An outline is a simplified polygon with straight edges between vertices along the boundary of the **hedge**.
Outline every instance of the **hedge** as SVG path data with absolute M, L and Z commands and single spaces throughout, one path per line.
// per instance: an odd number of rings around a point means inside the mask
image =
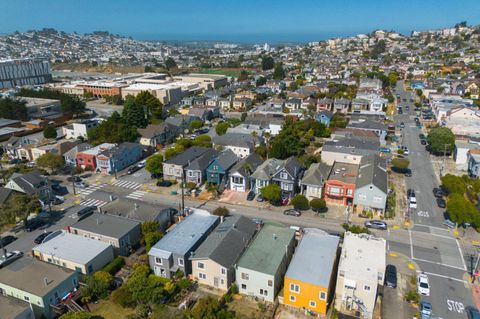
M 116 274 L 123 266 L 125 263 L 124 259 L 122 257 L 118 256 L 113 261 L 106 265 L 103 269 L 103 271 L 110 273 L 112 276 Z

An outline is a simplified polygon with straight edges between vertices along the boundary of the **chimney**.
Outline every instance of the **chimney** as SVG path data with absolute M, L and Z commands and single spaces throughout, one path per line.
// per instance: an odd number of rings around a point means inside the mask
M 220 223 L 223 223 L 224 221 L 224 216 L 220 216 L 221 220 Z
M 49 278 L 45 277 L 43 279 L 45 286 L 48 286 L 48 279 Z

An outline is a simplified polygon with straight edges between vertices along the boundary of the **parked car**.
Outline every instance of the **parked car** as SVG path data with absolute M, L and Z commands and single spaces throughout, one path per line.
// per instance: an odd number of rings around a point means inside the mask
M 416 209 L 417 207 L 417 202 L 416 197 L 410 197 L 409 202 L 409 207 L 412 209 Z
M 383 153 L 391 153 L 391 149 L 389 148 L 385 148 L 387 147 L 383 148 L 380 148 L 379 151 Z
M 289 209 L 284 211 L 284 215 L 294 216 L 297 217 L 301 216 L 301 212 L 299 210 L 295 209 Z
M 443 222 L 443 226 L 444 225 L 450 228 L 456 228 L 456 223 L 455 223 L 452 221 L 448 219 L 447 219 Z
M 4 248 L 5 247 L 16 240 L 17 240 L 17 237 L 10 235 L 9 235 L 2 237 L 0 240 L 0 248 Z
M 23 256 L 23 252 L 19 251 L 10 251 L 12 252 L 8 252 L 4 255 L 0 255 L 0 268 L 2 268 L 6 266 L 16 260 L 22 257 Z
M 67 181 L 70 182 L 81 182 L 81 178 L 78 176 L 69 176 L 71 177 L 67 177 Z
M 438 198 L 436 199 L 437 205 L 440 208 L 446 208 L 446 201 L 442 198 Z
M 263 202 L 264 200 L 263 196 L 260 194 L 259 193 L 256 199 L 257 202 Z
M 426 140 L 422 140 L 420 141 L 421 145 L 427 145 L 427 141 Z
M 387 226 L 386 222 L 379 220 L 368 220 L 370 221 L 365 221 L 365 224 L 364 222 L 365 227 L 370 228 L 378 229 L 382 230 L 386 230 L 388 226 Z
M 141 168 L 145 167 L 146 163 L 146 160 L 143 160 L 137 163 L 137 167 Z
M 389 264 L 388 266 L 387 264 L 385 275 L 385 285 L 390 288 L 396 288 L 397 286 L 397 271 L 396 266 Z
M 45 221 L 44 221 L 41 219 L 36 218 L 28 220 L 26 225 L 25 228 L 26 231 L 29 232 L 33 231 L 45 225 Z
M 77 215 L 78 221 L 80 221 L 86 218 L 91 215 L 95 212 L 96 207 L 92 206 L 88 206 L 78 211 L 76 215 Z
M 429 302 L 423 301 L 420 304 L 420 311 L 421 319 L 430 319 L 432 314 L 432 306 Z
M 41 244 L 46 237 L 52 233 L 51 231 L 47 231 L 49 232 L 45 232 L 41 234 L 34 239 L 34 243 L 37 244 Z
M 440 188 L 434 188 L 433 191 L 434 196 L 438 198 L 442 198 L 444 195 L 444 193 L 442 189 Z
M 252 191 L 250 191 L 247 195 L 246 199 L 248 200 L 246 201 L 252 201 L 255 197 L 255 193 Z
M 413 189 L 408 189 L 407 191 L 407 195 L 409 198 L 412 197 L 416 197 L 415 192 Z
M 162 181 L 159 181 L 155 184 L 159 187 L 169 187 L 173 184 L 171 183 L 173 182 L 166 180 Z
M 140 170 L 143 167 L 137 166 L 139 165 L 136 165 L 132 166 L 127 170 L 127 174 L 131 175 L 132 174 Z
M 154 179 L 162 178 L 163 177 L 163 173 L 153 173 L 152 175 L 151 173 L 151 178 Z
M 469 306 L 467 308 L 466 306 L 466 311 L 468 319 L 480 319 L 480 313 L 476 308 Z
M 289 201 L 289 198 L 285 197 L 283 197 L 280 202 L 281 205 L 284 206 L 288 205 Z
M 410 169 L 406 169 L 404 172 L 404 176 L 408 177 L 412 177 L 412 170 Z
M 403 129 L 405 126 L 404 122 L 401 122 L 399 127 Z
M 86 188 L 89 186 L 84 182 L 79 181 L 81 182 L 76 182 L 74 183 L 75 187 L 82 189 Z
M 425 296 L 429 296 L 430 294 L 430 288 L 428 276 L 424 273 L 422 273 L 417 276 L 417 285 L 418 293 Z
M 258 218 L 255 218 L 251 220 L 257 225 L 263 225 L 263 220 Z

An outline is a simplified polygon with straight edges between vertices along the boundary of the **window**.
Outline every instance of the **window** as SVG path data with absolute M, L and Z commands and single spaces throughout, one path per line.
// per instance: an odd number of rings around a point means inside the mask
M 207 277 L 206 274 L 202 273 L 199 273 L 199 278 L 205 280 L 206 280 Z
M 288 174 L 286 172 L 282 172 L 280 175 L 280 178 L 283 179 L 288 179 Z
M 49 258 L 46 260 L 50 263 L 52 263 L 52 259 L 50 258 Z
M 322 300 L 326 300 L 326 293 L 324 292 L 320 292 L 319 299 Z
M 309 301 L 309 306 L 312 308 L 316 308 L 316 302 L 312 300 Z
M 200 262 L 198 262 L 197 265 L 198 268 L 201 269 L 205 269 L 205 267 L 204 263 Z
M 366 194 L 358 194 L 358 198 L 361 200 L 366 200 Z
M 353 194 L 353 190 L 351 189 L 347 189 L 347 195 L 352 195 Z
M 242 284 L 241 287 L 242 290 L 246 290 L 247 288 L 248 287 L 244 284 Z
M 378 203 L 380 203 L 381 202 L 383 198 L 382 197 L 374 196 L 373 201 L 373 202 Z
M 157 257 L 155 257 L 155 263 L 159 265 L 163 265 L 162 260 L 161 258 Z
M 371 290 L 371 287 L 367 285 L 364 285 L 363 290 L 368 292 L 369 291 Z
M 293 292 L 298 293 L 300 292 L 300 288 L 299 285 L 295 284 L 290 284 L 290 291 Z
M 220 279 L 221 286 L 222 285 L 224 285 L 224 279 Z
M 245 280 L 249 280 L 249 274 L 245 273 L 241 273 L 241 279 Z
M 178 265 L 180 266 L 184 266 L 184 259 L 182 258 L 178 258 Z
M 222 267 L 221 269 L 221 273 L 222 275 L 226 275 L 227 270 L 226 272 L 226 270 L 227 269 Z
M 273 281 L 272 280 L 268 280 L 267 284 L 268 284 L 269 287 L 272 287 L 273 285 Z
M 292 302 L 296 302 L 296 297 L 294 295 L 290 295 L 289 298 L 290 301 Z
M 24 296 L 24 300 L 29 301 L 29 297 L 28 296 Z
M 345 275 L 345 271 L 343 270 L 339 270 L 339 275 L 340 277 L 344 277 Z
M 260 289 L 259 292 L 260 290 L 260 295 L 267 296 L 268 294 L 268 290 L 264 289 Z

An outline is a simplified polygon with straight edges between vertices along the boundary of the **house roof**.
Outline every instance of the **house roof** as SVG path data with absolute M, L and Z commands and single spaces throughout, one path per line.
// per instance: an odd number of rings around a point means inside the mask
M 90 144 L 86 143 L 81 143 L 71 148 L 71 149 L 64 153 L 64 156 L 69 157 L 75 157 L 78 152 L 82 152 L 91 148 L 93 147 Z
M 341 140 L 329 141 L 325 142 L 322 148 L 322 152 L 327 152 L 325 151 L 343 153 L 364 155 L 378 152 L 377 151 L 380 146 L 380 141 L 376 140 L 361 138 L 346 138 Z
M 102 212 L 114 215 L 125 217 L 134 220 L 140 221 L 140 222 L 157 220 L 160 214 L 172 214 L 172 207 L 168 206 L 164 206 L 159 204 L 151 204 L 144 201 L 140 201 L 129 199 L 117 199 L 102 207 Z
M 0 318 L 9 319 L 21 318 L 25 316 L 20 316 L 26 311 L 30 311 L 30 304 L 24 300 L 16 299 L 12 297 L 9 297 L 1 295 L 0 298 Z
M 324 116 L 330 119 L 332 119 L 334 114 L 332 114 L 334 113 L 328 110 L 323 110 L 319 112 L 318 111 L 317 116 L 325 115 Z
M 45 183 L 49 183 L 47 178 L 41 176 L 39 172 L 31 172 L 24 174 L 14 173 L 10 180 L 16 183 L 26 194 L 31 195 L 36 194 L 36 190 Z
M 363 121 L 350 122 L 347 127 L 348 128 L 368 129 L 369 130 L 381 130 L 386 131 L 388 126 L 386 124 L 368 119 L 367 119 Z
M 111 245 L 101 241 L 77 235 L 71 234 L 67 232 L 62 232 L 62 233 L 43 243 L 33 248 L 32 250 L 47 255 L 53 255 L 57 258 L 70 261 L 84 265 L 88 263 L 106 250 L 113 249 Z
M 240 267 L 251 270 L 270 275 L 275 275 L 283 260 L 286 252 L 286 248 L 294 239 L 295 231 L 282 225 L 268 224 L 266 223 L 256 236 L 254 240 L 240 259 L 237 265 Z
M 261 157 L 255 153 L 250 154 L 250 155 L 243 159 L 234 166 L 232 168 L 230 171 L 230 175 L 231 174 L 236 172 L 243 176 L 251 175 L 263 161 Z
M 208 237 L 197 249 L 191 259 L 210 259 L 226 268 L 231 267 L 238 259 L 254 235 L 256 230 L 256 226 L 254 222 L 248 218 L 238 215 L 226 217 L 224 222 L 218 225 L 216 228 Z
M 268 159 L 258 166 L 254 173 L 250 176 L 253 178 L 260 180 L 270 180 L 275 173 L 279 170 L 283 162 L 282 160 L 271 158 L 272 159 Z
M 34 258 L 28 257 L 23 257 L 1 269 L 0 270 L 0 283 L 37 296 L 43 297 L 55 289 L 71 277 L 74 272 L 70 270 L 48 263 L 40 261 Z M 45 280 L 47 281 L 47 285 L 45 285 Z
M 358 176 L 356 182 L 356 187 L 357 189 L 364 186 L 372 184 L 374 185 L 386 194 L 388 191 L 388 176 L 386 168 L 386 159 L 377 155 L 372 154 L 362 157 L 362 158 L 358 172 Z
M 145 128 L 141 128 L 137 129 L 137 130 L 142 137 L 147 138 L 152 138 L 158 135 L 170 130 L 175 130 L 178 128 L 177 127 L 171 124 L 166 122 L 162 122 L 162 123 L 156 125 L 150 124 Z
M 197 158 L 206 152 L 207 152 L 208 148 L 202 147 L 193 146 L 183 152 L 172 158 L 164 162 L 164 163 L 182 166 L 182 167 L 187 165 L 195 159 Z
M 221 136 L 215 136 L 213 139 L 213 145 L 233 146 L 242 147 L 246 148 L 253 149 L 255 145 L 255 138 L 249 134 L 233 133 L 227 133 Z
M 214 224 L 218 222 L 219 216 L 211 215 L 208 211 L 197 209 L 192 214 L 188 216 L 151 248 L 148 255 L 167 257 L 172 253 L 183 256 L 189 252 L 192 248 L 200 239 Z
M 217 164 L 221 166 L 222 168 L 226 170 L 233 166 L 239 159 L 232 150 L 228 149 L 227 149 L 223 151 L 216 157 L 216 160 Z
M 334 266 L 336 260 L 339 242 L 339 237 L 331 235 L 322 230 L 314 228 L 305 228 L 304 233 L 300 242 L 291 261 L 285 276 L 286 277 L 306 283 L 321 287 L 329 288 Z
M 339 162 L 335 162 L 333 165 L 327 180 L 334 180 L 343 182 L 349 184 L 355 184 L 357 178 L 359 165 L 355 164 L 345 163 Z
M 288 173 L 292 176 L 294 177 L 299 175 L 300 174 L 302 170 L 302 166 L 301 165 L 295 156 L 291 156 L 284 161 L 283 162 L 280 166 L 280 167 L 277 171 L 277 172 L 285 168 Z
M 99 234 L 107 237 L 119 239 L 130 232 L 133 229 L 139 226 L 141 222 L 127 218 L 114 215 L 107 214 L 103 214 L 95 213 L 80 221 L 72 225 L 71 228 L 87 231 L 91 233 Z
M 322 186 L 324 181 L 327 179 L 330 172 L 331 168 L 330 166 L 324 163 L 314 163 L 310 165 L 309 169 L 305 172 L 301 182 L 301 184 L 306 185 L 318 186 Z
M 212 148 L 210 148 L 204 153 L 200 156 L 195 159 L 188 165 L 186 169 L 189 170 L 197 170 L 201 171 L 205 170 L 214 158 L 218 155 L 218 151 Z
M 7 188 L 3 187 L 0 187 L 0 204 L 4 204 L 15 191 L 12 189 Z

